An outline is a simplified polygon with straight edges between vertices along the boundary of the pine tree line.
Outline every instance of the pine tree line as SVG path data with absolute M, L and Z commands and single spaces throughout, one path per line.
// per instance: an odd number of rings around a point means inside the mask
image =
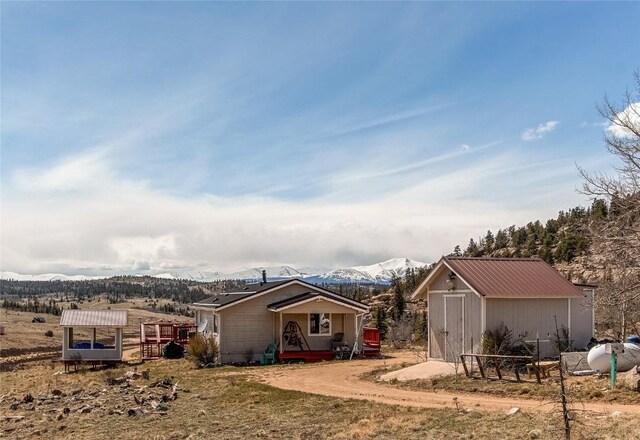
M 594 222 L 602 222 L 609 216 L 609 207 L 604 200 L 596 199 L 589 208 L 575 207 L 566 212 L 560 211 L 557 218 L 548 220 L 544 225 L 538 220 L 519 227 L 514 225 L 504 229 L 499 229 L 495 234 L 490 230 L 482 237 L 477 240 L 471 239 L 464 252 L 457 245 L 451 255 L 478 257 L 486 256 L 495 257 L 539 257 L 550 264 L 573 261 L 577 257 L 587 255 L 591 242 L 590 228 Z

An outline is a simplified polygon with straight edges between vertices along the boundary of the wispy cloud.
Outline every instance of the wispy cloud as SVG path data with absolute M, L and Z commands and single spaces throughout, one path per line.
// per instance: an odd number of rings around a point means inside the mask
M 521 135 L 521 139 L 528 141 L 539 139 L 555 129 L 559 123 L 559 121 L 552 120 L 545 123 L 540 124 L 535 128 L 529 128 L 524 131 Z

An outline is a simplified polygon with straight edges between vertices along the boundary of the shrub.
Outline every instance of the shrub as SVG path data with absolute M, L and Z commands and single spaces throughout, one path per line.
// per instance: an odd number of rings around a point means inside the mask
M 217 341 L 213 335 L 205 336 L 200 333 L 198 333 L 189 339 L 188 352 L 196 366 L 203 367 L 214 365 L 217 360 L 219 352 Z
M 558 334 L 552 335 L 552 342 L 555 349 L 560 353 L 567 352 L 572 350 L 573 342 L 570 338 L 570 334 L 569 330 L 566 325 L 562 325 L 558 330 Z
M 512 340 L 512 332 L 504 323 L 500 323 L 498 326 L 492 329 L 488 329 L 484 332 L 482 342 L 482 353 L 490 355 L 505 355 L 510 351 L 513 345 Z
M 163 351 L 163 357 L 170 359 L 178 359 L 184 357 L 184 350 L 182 346 L 173 341 L 171 341 L 165 345 L 164 344 Z
M 513 333 L 503 322 L 492 329 L 487 329 L 483 335 L 482 346 L 482 353 L 492 355 L 506 355 L 523 356 L 532 355 L 535 349 L 533 345 L 526 343 L 522 340 L 526 335 L 520 335 L 519 340 L 513 341 Z
M 49 337 L 53 337 L 54 335 L 52 330 L 49 330 L 45 332 L 45 336 Z

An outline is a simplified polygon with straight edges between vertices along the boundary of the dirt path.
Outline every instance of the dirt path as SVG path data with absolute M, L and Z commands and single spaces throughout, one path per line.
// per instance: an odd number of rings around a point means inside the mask
M 306 365 L 296 368 L 286 366 L 262 369 L 258 370 L 256 378 L 267 384 L 283 389 L 299 391 L 328 396 L 366 400 L 395 405 L 438 408 L 445 407 L 454 408 L 454 396 L 462 408 L 470 408 L 483 410 L 506 411 L 516 406 L 524 410 L 549 412 L 555 410 L 554 406 L 538 400 L 529 399 L 505 398 L 481 394 L 415 391 L 377 383 L 359 378 L 362 374 L 377 368 L 399 364 L 403 362 L 414 363 L 416 358 L 410 353 L 393 354 L 393 359 L 379 360 L 359 360 L 348 362 L 326 364 Z M 605 413 L 616 411 L 624 413 L 640 414 L 640 406 L 602 403 L 586 403 L 582 405 L 576 405 L 574 409 Z

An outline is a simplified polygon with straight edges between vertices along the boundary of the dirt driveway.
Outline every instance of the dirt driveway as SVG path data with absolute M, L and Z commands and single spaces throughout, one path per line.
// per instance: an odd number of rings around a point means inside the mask
M 462 408 L 470 408 L 493 411 L 507 411 L 514 407 L 532 411 L 553 411 L 557 409 L 551 404 L 546 404 L 539 400 L 510 398 L 504 398 L 480 394 L 415 391 L 402 389 L 389 385 L 380 384 L 360 378 L 362 374 L 374 369 L 403 363 L 415 363 L 415 356 L 411 353 L 394 353 L 392 358 L 383 360 L 371 359 L 342 362 L 287 366 L 275 366 L 256 370 L 256 379 L 278 388 L 328 396 L 366 400 L 395 405 L 438 408 L 446 407 L 453 408 L 455 396 Z M 636 405 L 626 405 L 602 403 L 587 403 L 583 405 L 576 405 L 576 409 L 605 413 L 620 411 L 624 413 L 640 414 L 640 407 Z

